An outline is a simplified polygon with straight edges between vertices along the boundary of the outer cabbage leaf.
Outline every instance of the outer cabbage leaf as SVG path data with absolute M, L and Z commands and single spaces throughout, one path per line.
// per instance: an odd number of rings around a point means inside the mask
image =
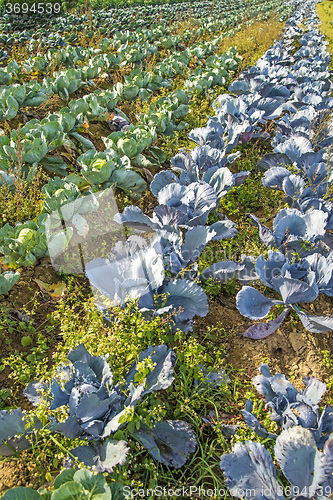
M 150 358 L 155 368 L 147 374 L 145 383 L 146 387 L 142 393 L 142 396 L 151 392 L 163 389 L 167 389 L 172 383 L 174 379 L 173 372 L 174 374 L 174 368 L 176 361 L 176 357 L 175 353 L 164 345 L 154 347 L 150 346 L 147 350 L 141 352 L 139 356 L 138 363 L 140 363 L 145 359 Z M 134 363 L 127 374 L 126 380 L 126 384 L 135 383 L 135 376 L 138 372 L 136 363 Z
M 272 306 L 281 303 L 281 301 L 271 300 L 273 299 L 268 299 L 257 290 L 255 288 L 248 286 L 243 286 L 243 287 L 236 297 L 236 302 L 237 308 L 242 315 L 254 320 L 262 319 L 268 314 Z
M 163 289 L 163 294 L 168 294 L 165 302 L 165 306 L 171 306 L 175 314 L 175 320 L 178 322 L 191 319 L 196 315 L 203 317 L 207 315 L 209 309 L 206 295 L 203 289 L 193 282 L 187 280 L 177 279 L 179 280 L 170 281 Z
M 261 339 L 265 338 L 275 332 L 281 325 L 289 312 L 289 308 L 286 308 L 276 319 L 268 321 L 267 323 L 258 323 L 248 328 L 243 334 L 246 337 L 253 339 Z
M 133 436 L 143 444 L 149 451 L 155 459 L 164 464 L 175 468 L 179 468 L 183 466 L 191 454 L 195 451 L 197 442 L 194 434 L 189 424 L 178 420 L 169 420 L 156 423 L 151 429 L 144 424 L 140 424 L 140 429 L 133 432 Z
M 70 450 L 71 455 L 77 457 L 78 461 L 84 463 L 85 466 L 90 467 L 94 467 L 95 472 L 106 472 L 111 473 L 116 465 L 124 465 L 129 449 L 126 445 L 127 444 L 124 440 L 118 441 L 107 439 L 102 444 L 98 443 L 93 443 L 89 445 L 79 446 Z M 66 462 L 67 468 L 72 467 L 73 463 L 72 458 L 68 458 Z
M 309 498 L 313 496 L 317 488 L 325 479 L 324 471 L 320 465 L 321 454 L 318 450 L 314 439 L 310 431 L 300 426 L 296 426 L 285 430 L 277 437 L 274 450 L 276 458 L 285 476 L 293 486 L 298 487 L 300 491 L 306 491 Z
M 275 500 L 282 498 L 278 494 L 278 490 L 279 484 L 276 478 L 276 473 L 272 458 L 270 454 L 262 444 L 249 441 L 244 444 L 238 443 L 233 447 L 232 453 L 221 456 L 220 466 L 224 474 L 226 484 L 230 491 L 231 495 L 240 498 L 260 500 L 263 496 L 263 492 L 269 492 L 264 498 Z

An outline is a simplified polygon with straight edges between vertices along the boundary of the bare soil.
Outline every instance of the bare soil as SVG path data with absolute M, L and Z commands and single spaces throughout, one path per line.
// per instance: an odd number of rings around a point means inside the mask
M 253 376 L 258 374 L 258 368 L 265 358 L 269 359 L 268 363 L 273 373 L 278 372 L 286 374 L 292 374 L 301 379 L 305 376 L 314 376 L 327 383 L 332 375 L 323 364 L 323 350 L 333 351 L 333 336 L 328 333 L 318 334 L 311 333 L 305 329 L 299 320 L 297 322 L 289 316 L 278 330 L 263 340 L 255 340 L 244 337 L 243 332 L 253 323 L 242 316 L 235 307 L 235 296 L 222 295 L 211 303 L 208 315 L 204 318 L 197 321 L 197 331 L 203 330 L 209 326 L 216 326 L 219 322 L 224 331 L 228 333 L 226 338 L 221 338 L 220 344 L 226 348 L 226 363 L 239 370 L 244 369 L 248 375 Z M 309 314 L 325 315 L 332 314 L 333 299 L 321 295 L 313 304 L 302 304 L 303 309 Z M 220 340 L 216 338 L 218 347 Z
M 16 329 L 8 335 L 8 331 L 0 324 L 0 360 L 7 357 L 14 352 L 21 352 L 29 353 L 32 346 L 36 345 L 37 336 L 41 326 L 45 327 L 50 321 L 48 317 L 54 310 L 56 305 L 56 301 L 47 292 L 40 289 L 35 279 L 39 279 L 45 283 L 52 284 L 60 281 L 59 277 L 50 264 L 47 259 L 43 259 L 40 265 L 33 268 L 28 268 L 21 271 L 21 277 L 19 281 L 13 288 L 10 293 L 1 296 L 0 305 L 1 312 L 5 313 L 15 320 L 19 321 L 18 314 L 24 314 L 29 323 L 29 316 L 26 312 L 32 304 L 35 299 L 37 300 L 37 308 L 32 320 L 36 331 L 35 337 L 31 345 L 23 347 L 21 340 L 24 333 Z M 20 406 L 24 409 L 31 409 L 32 405 L 28 401 L 23 395 L 23 385 L 18 386 L 10 377 L 11 368 L 7 366 L 0 373 L 0 389 L 9 388 L 12 393 L 12 399 L 11 403 Z M 49 339 L 47 339 L 50 346 L 50 352 L 52 352 L 52 347 L 60 340 L 60 336 L 52 332 Z M 10 345 L 6 340 L 10 337 Z
M 19 486 L 23 486 L 30 487 L 35 489 L 40 486 L 40 479 L 35 476 L 36 475 L 31 474 L 32 470 L 29 466 L 29 460 L 27 460 L 27 453 L 23 452 L 18 459 L 13 459 L 2 461 L 0 463 L 0 494 L 11 488 Z

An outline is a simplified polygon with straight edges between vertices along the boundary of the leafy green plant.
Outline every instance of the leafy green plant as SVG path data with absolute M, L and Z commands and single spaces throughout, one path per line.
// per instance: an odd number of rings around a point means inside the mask
M 15 273 L 11 271 L 7 271 L 3 273 L 0 273 L 0 295 L 8 292 L 20 278 L 20 273 L 16 272 Z
M 77 470 L 73 469 L 65 469 L 56 478 L 52 487 L 48 488 L 42 487 L 37 491 L 28 487 L 18 487 L 8 490 L 2 498 L 5 500 L 36 500 L 40 499 L 51 500 L 70 500 L 74 498 L 92 500 L 126 500 L 122 492 L 122 487 L 121 483 L 115 483 L 107 484 L 103 474 L 93 474 L 90 470 L 84 469 Z
M 83 180 L 96 189 L 100 188 L 105 189 L 109 187 L 118 187 L 135 199 L 139 199 L 147 185 L 141 176 L 131 169 L 130 159 L 124 155 L 120 157 L 112 150 L 107 150 L 104 152 L 98 152 L 91 150 L 78 158 L 78 162 L 82 165 L 81 173 Z
M 0 85 L 6 85 L 11 82 L 11 81 L 20 71 L 20 67 L 16 61 L 15 62 L 15 59 L 8 64 L 6 68 L 0 68 Z
M 0 251 L 4 256 L 1 262 L 14 267 L 36 265 L 37 259 L 47 255 L 48 251 L 45 233 L 45 229 L 43 225 L 44 215 L 43 215 L 38 218 L 36 222 L 29 221 L 24 223 L 19 222 L 13 227 L 8 223 L 3 226 L 0 231 Z
M 21 162 L 18 162 L 16 170 L 10 166 L 8 170 L 8 176 L 0 175 L 0 179 L 2 178 L 3 182 L 0 186 L 0 203 L 2 210 L 0 225 L 1 226 L 7 222 L 13 226 L 18 222 L 23 222 L 27 220 L 32 220 L 40 215 L 42 210 L 42 203 L 43 195 L 41 191 L 41 184 L 44 180 L 44 176 L 40 168 L 31 175 L 26 176 L 22 168 Z
M 66 71 L 62 71 L 57 75 L 56 75 L 55 79 L 46 79 L 46 84 L 50 85 L 51 88 L 54 93 L 58 93 L 63 99 L 68 99 L 70 94 L 77 90 L 82 85 L 81 76 L 81 72 L 73 68 Z
M 7 388 L 2 388 L 4 389 L 0 389 L 0 410 L 8 410 L 9 408 L 10 407 L 6 405 L 6 400 L 8 400 L 10 398 L 11 394 L 11 390 Z
M 65 137 L 61 126 L 58 122 L 45 119 L 40 122 L 36 119 L 33 119 L 20 129 L 12 131 L 10 137 L 4 136 L 0 136 L 0 167 L 3 172 L 2 176 L 7 180 L 10 165 L 15 171 L 20 163 L 22 166 L 22 170 L 29 178 L 36 174 L 37 163 L 41 164 L 49 171 L 58 173 L 60 168 L 60 173 L 63 173 L 66 165 L 60 158 L 56 158 L 54 162 L 48 158 L 44 158 L 48 152 L 62 145 L 65 139 Z
M 157 138 L 155 127 L 152 128 L 146 125 L 135 125 L 131 124 L 126 131 L 122 131 L 112 132 L 104 141 L 107 148 L 113 150 L 121 157 L 125 156 L 128 157 L 135 166 L 148 168 L 158 166 L 165 161 L 165 154 L 161 149 L 153 145 Z M 150 151 L 150 155 L 144 154 L 142 153 L 146 150 Z

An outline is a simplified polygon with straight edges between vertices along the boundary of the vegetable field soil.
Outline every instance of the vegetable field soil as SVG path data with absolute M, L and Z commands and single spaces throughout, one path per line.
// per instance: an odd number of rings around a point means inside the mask
M 299 0 L 238 0 L 146 2 L 95 2 L 5 3 L 0 2 L 0 496 L 5 500 L 67 499 L 124 500 L 135 498 L 243 498 L 247 500 L 309 498 L 331 498 L 333 490 L 333 355 L 333 227 L 332 98 L 333 1 Z

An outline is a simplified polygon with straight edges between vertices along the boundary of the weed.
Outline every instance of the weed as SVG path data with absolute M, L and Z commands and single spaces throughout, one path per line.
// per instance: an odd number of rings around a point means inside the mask
M 237 46 L 237 51 L 242 57 L 242 63 L 239 69 L 239 74 L 246 67 L 253 65 L 257 61 L 280 34 L 282 29 L 282 23 L 276 20 L 276 19 L 273 13 L 268 21 L 254 21 L 249 25 L 244 27 L 231 37 L 226 38 L 222 43 L 219 50 L 219 53 L 223 53 L 231 47 L 233 46 Z
M 8 164 L 8 174 L 13 177 L 13 185 L 6 185 L 4 182 L 0 187 L 0 203 L 2 210 L 0 225 L 1 226 L 8 222 L 13 226 L 18 222 L 24 222 L 27 220 L 31 220 L 40 215 L 42 211 L 43 197 L 41 190 L 43 184 L 47 180 L 45 175 L 40 168 L 32 173 L 32 171 L 27 174 L 23 160 L 23 155 L 24 151 L 21 143 L 19 129 L 18 136 L 15 142 L 15 148 L 17 159 L 12 158 L 11 163 Z
M 21 340 L 22 346 L 26 347 L 32 344 L 33 346 L 33 336 L 38 338 L 35 340 L 36 346 L 29 348 L 29 352 L 23 351 L 13 350 L 9 356 L 2 358 L 2 366 L 4 369 L 7 365 L 11 370 L 9 378 L 20 384 L 26 385 L 35 378 L 43 378 L 48 370 L 47 355 L 49 348 L 45 335 L 40 332 L 35 336 L 36 332 L 33 326 L 27 328 L 24 322 L 20 322 L 17 324 L 11 321 L 8 330 L 9 335 L 14 333 L 14 324 L 19 334 L 22 335 Z M 11 341 L 10 336 L 7 336 L 6 342 L 10 345 Z
M 322 361 L 323 365 L 332 372 L 333 372 L 333 359 L 330 351 L 326 350 L 321 351 L 321 352 L 323 356 Z M 333 388 L 333 377 L 331 377 L 327 384 L 328 389 L 332 390 Z M 328 403 L 329 404 L 333 404 L 333 400 Z
M 333 34 L 332 29 L 333 13 L 331 8 L 332 4 L 331 4 L 330 0 L 326 0 L 322 2 L 317 4 L 316 3 L 316 8 L 318 16 L 321 22 L 319 29 L 321 33 L 325 35 L 327 41 L 329 42 L 328 49 L 331 54 L 333 53 Z M 329 64 L 330 69 L 333 70 L 333 60 L 331 60 Z
M 8 405 L 5 403 L 9 403 L 8 400 L 10 398 L 11 394 L 11 390 L 7 388 L 4 388 L 0 389 L 0 410 L 6 410 L 10 409 L 11 405 L 6 406 Z

